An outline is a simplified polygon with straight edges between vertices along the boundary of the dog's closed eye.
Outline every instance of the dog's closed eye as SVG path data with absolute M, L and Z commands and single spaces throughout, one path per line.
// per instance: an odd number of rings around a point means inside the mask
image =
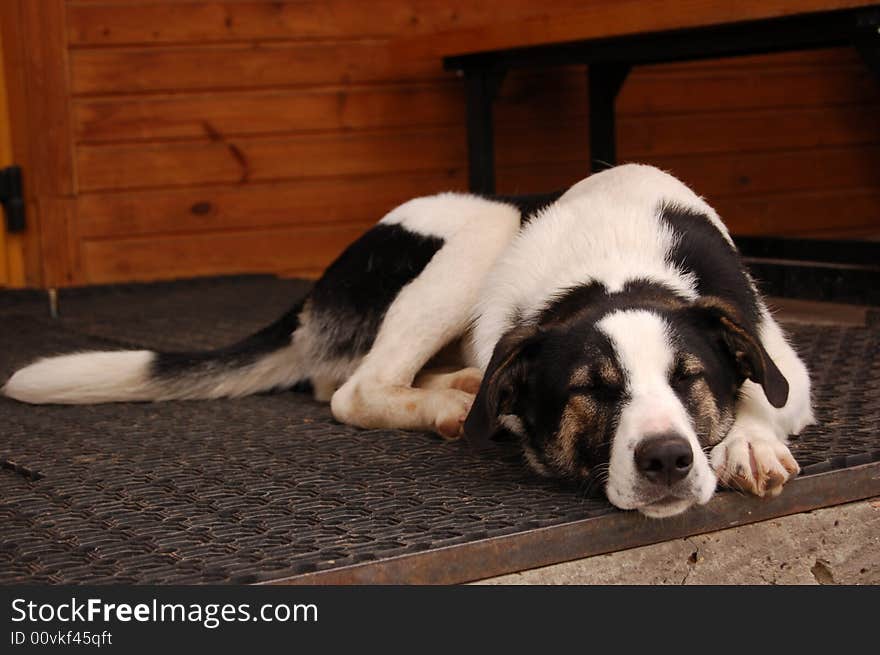
M 573 395 L 590 396 L 598 400 L 613 402 L 622 396 L 624 389 L 624 381 L 620 370 L 608 358 L 602 358 L 597 361 L 576 371 L 569 381 L 568 394 Z
M 697 380 L 702 378 L 704 374 L 704 368 L 697 358 L 689 357 L 681 359 L 677 362 L 670 375 L 670 385 L 676 389 L 686 389 Z
M 613 401 L 619 398 L 623 393 L 623 385 L 615 381 L 609 381 L 600 377 L 596 377 L 582 383 L 569 386 L 568 391 L 569 395 L 573 395 L 590 396 L 599 400 Z

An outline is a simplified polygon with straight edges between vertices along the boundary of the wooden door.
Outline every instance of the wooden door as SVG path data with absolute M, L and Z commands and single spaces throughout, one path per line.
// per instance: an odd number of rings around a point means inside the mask
M 22 233 L 4 235 L 4 279 L 9 286 L 56 287 L 76 283 L 74 267 L 75 252 L 71 245 L 75 223 L 74 205 L 76 196 L 70 127 L 70 103 L 65 0 L 1 0 L 0 5 L 0 30 L 4 90 L 0 120 L 0 163 L 16 163 L 22 169 L 26 210 L 26 228 Z
M 12 163 L 12 156 L 10 138 L 10 130 L 4 69 L 0 64 L 0 169 Z M 7 238 L 5 224 L 0 229 L 0 286 L 8 286 L 12 276 L 12 258 L 10 254 L 11 245 Z M 3 49 L 2 34 L 0 34 L 0 62 L 2 62 L 2 55 Z

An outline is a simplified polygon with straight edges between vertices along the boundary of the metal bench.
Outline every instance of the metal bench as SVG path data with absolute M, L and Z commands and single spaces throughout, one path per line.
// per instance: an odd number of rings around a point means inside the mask
M 632 67 L 642 65 L 843 46 L 854 46 L 880 82 L 880 3 L 849 0 L 770 0 L 718 3 L 689 0 L 623 1 L 615 2 L 588 2 L 579 10 L 508 21 L 501 20 L 483 27 L 442 32 L 419 40 L 402 40 L 395 45 L 398 56 L 442 56 L 444 68 L 460 73 L 466 87 L 469 188 L 474 193 L 495 194 L 495 174 L 493 104 L 506 73 L 512 69 L 583 65 L 588 69 L 590 159 L 592 172 L 616 163 L 615 100 Z M 872 305 L 880 305 L 880 242 L 753 237 L 736 237 L 738 245 L 768 294 L 795 298 Z M 536 207 L 554 198 L 554 193 L 517 196 L 516 203 Z
M 493 125 L 493 104 L 499 85 L 508 71 L 515 68 L 584 65 L 589 69 L 589 129 L 593 172 L 616 162 L 615 99 L 631 68 L 640 65 L 853 45 L 880 80 L 880 4 L 841 1 L 837 2 L 737 3 L 735 20 L 726 6 L 711 6 L 724 3 L 642 3 L 645 17 L 633 23 L 631 2 L 593 4 L 583 12 L 507 24 L 502 22 L 485 29 L 440 33 L 420 48 L 442 55 L 445 69 L 458 71 L 465 79 L 470 190 L 479 193 L 495 193 Z M 699 4 L 705 11 L 686 17 L 693 4 Z

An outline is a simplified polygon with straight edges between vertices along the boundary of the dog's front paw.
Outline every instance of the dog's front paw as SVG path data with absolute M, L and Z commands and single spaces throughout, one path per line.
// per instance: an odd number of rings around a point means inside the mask
M 748 432 L 743 431 L 731 434 L 711 450 L 710 461 L 720 482 L 725 486 L 754 494 L 761 497 L 778 495 L 787 481 L 799 473 L 800 468 L 787 446 L 771 434 L 761 434 L 760 431 Z
M 446 389 L 434 392 L 437 402 L 437 410 L 434 422 L 434 430 L 443 437 L 447 439 L 459 439 L 463 434 L 463 426 L 474 400 L 475 395 L 456 389 Z

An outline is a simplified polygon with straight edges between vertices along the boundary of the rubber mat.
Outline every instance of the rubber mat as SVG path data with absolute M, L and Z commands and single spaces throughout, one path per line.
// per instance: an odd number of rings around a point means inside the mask
M 631 517 L 600 500 L 529 474 L 516 452 L 473 453 L 462 443 L 447 443 L 431 435 L 391 430 L 360 430 L 334 423 L 327 407 L 302 394 L 289 392 L 232 400 L 58 407 L 24 405 L 0 398 L 0 583 L 245 583 L 284 580 L 344 581 L 455 582 L 504 571 L 487 559 L 487 544 L 515 544 L 521 535 L 535 542 L 515 565 L 539 565 L 558 558 L 551 543 L 565 534 L 551 529 L 596 521 L 599 528 Z M 218 346 L 238 338 L 272 320 L 308 288 L 305 282 L 255 276 L 61 291 L 61 319 L 48 319 L 44 293 L 0 292 L 0 380 L 37 356 L 96 348 L 140 347 L 178 349 Z M 789 332 L 813 371 L 818 424 L 791 443 L 798 461 L 820 482 L 836 471 L 880 461 L 880 327 L 791 326 Z M 447 552 L 443 573 L 429 573 L 412 558 Z M 370 576 L 389 562 L 416 562 L 412 567 Z M 639 545 L 639 535 L 623 532 L 614 548 Z M 732 506 L 753 501 L 724 492 L 719 501 Z M 811 484 L 812 506 L 822 504 L 822 483 Z M 689 512 L 677 519 L 672 532 L 687 532 Z M 839 495 L 828 494 L 827 503 L 840 502 Z M 357 576 L 329 575 L 352 570 Z

